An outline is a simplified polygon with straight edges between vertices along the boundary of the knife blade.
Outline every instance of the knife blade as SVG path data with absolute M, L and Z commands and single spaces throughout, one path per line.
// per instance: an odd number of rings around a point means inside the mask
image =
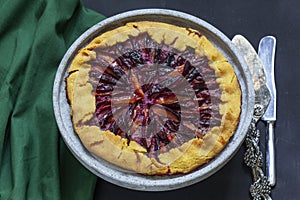
M 254 48 L 253 47 L 246 38 L 241 35 L 236 35 L 232 40 L 233 43 L 237 48 L 240 52 L 244 58 L 251 74 L 252 80 L 254 85 L 255 97 L 255 104 L 259 104 L 263 106 L 265 110 L 268 105 L 270 101 L 270 93 L 269 89 L 266 84 L 266 78 L 264 69 L 259 57 L 258 56 Z
M 258 54 L 263 64 L 264 68 L 266 72 L 266 84 L 270 90 L 271 94 L 271 100 L 263 116 L 262 115 L 262 120 L 266 122 L 267 126 L 266 137 L 267 144 L 266 153 L 266 174 L 269 182 L 272 187 L 276 184 L 276 178 L 275 155 L 274 132 L 274 127 L 276 119 L 276 101 L 277 103 L 276 94 L 275 78 L 274 67 L 275 55 L 276 41 L 275 37 L 271 36 L 264 36 L 260 41 L 258 50 Z

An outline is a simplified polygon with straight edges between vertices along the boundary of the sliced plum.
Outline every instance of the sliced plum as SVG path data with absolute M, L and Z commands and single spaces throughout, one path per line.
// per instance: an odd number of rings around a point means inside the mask
M 169 149 L 177 147 L 193 138 L 201 138 L 209 131 L 212 126 L 219 126 L 221 121 L 221 116 L 218 110 L 218 106 L 220 103 L 221 92 L 214 74 L 214 70 L 209 67 L 208 59 L 204 56 L 196 56 L 194 48 L 188 47 L 182 51 L 177 50 L 173 46 L 176 40 L 168 46 L 163 40 L 160 44 L 153 40 L 148 33 L 144 32 L 135 36 L 131 36 L 126 41 L 118 43 L 112 46 L 100 46 L 95 49 L 96 55 L 96 60 L 88 62 L 91 66 L 90 79 L 94 91 L 96 108 L 95 114 L 99 127 L 103 130 L 108 130 L 129 140 L 134 141 L 142 146 L 149 152 L 149 156 L 154 156 Z

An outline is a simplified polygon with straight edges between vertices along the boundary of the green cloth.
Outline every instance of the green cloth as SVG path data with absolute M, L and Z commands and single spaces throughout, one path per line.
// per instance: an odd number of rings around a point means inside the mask
M 102 15 L 83 7 L 79 0 L 0 0 L 0 123 L 0 200 L 12 199 L 21 200 L 26 199 L 35 200 L 46 199 L 53 200 L 60 199 L 73 200 L 82 199 L 87 200 L 93 198 L 96 180 L 96 176 L 83 167 L 70 152 L 62 140 L 55 120 L 52 103 L 52 89 L 56 70 L 65 52 L 75 39 L 87 29 L 104 18 Z

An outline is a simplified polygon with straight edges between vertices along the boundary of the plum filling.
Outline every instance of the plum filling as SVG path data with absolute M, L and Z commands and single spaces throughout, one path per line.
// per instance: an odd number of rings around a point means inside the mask
M 219 106 L 221 93 L 213 71 L 209 66 L 208 59 L 204 56 L 195 56 L 195 50 L 191 48 L 186 48 L 183 52 L 172 47 L 175 41 L 169 45 L 165 44 L 163 40 L 160 44 L 156 42 L 146 33 L 141 33 L 135 37 L 131 36 L 126 41 L 118 43 L 112 46 L 100 46 L 93 50 L 96 52 L 96 59 L 88 62 L 92 67 L 89 81 L 93 86 L 93 92 L 95 96 L 96 107 L 95 116 L 91 123 L 97 124 L 103 130 L 109 130 L 115 134 L 128 139 L 128 142 L 135 141 L 146 149 L 150 155 L 157 155 L 170 149 L 175 148 L 193 138 L 202 138 L 212 127 L 220 125 L 221 119 L 218 106 Z

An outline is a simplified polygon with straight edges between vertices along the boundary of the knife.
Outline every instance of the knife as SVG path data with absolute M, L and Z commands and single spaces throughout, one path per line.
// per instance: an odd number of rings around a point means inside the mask
M 276 119 L 276 89 L 275 85 L 274 66 L 275 55 L 276 41 L 275 37 L 271 36 L 264 36 L 260 41 L 258 50 L 258 54 L 263 64 L 264 68 L 266 72 L 266 83 L 271 93 L 271 100 L 263 116 L 262 115 L 262 120 L 266 122 L 267 126 L 266 137 L 267 144 L 266 153 L 266 174 L 270 184 L 273 187 L 276 183 L 275 155 L 274 136 L 274 126 Z
M 257 128 L 257 123 L 261 117 L 264 113 L 270 101 L 270 93 L 269 89 L 266 84 L 266 78 L 264 69 L 262 64 L 255 50 L 252 46 L 247 39 L 240 35 L 236 35 L 232 40 L 233 43 L 245 60 L 250 72 L 254 86 L 255 98 L 255 102 L 254 113 L 252 117 L 252 121 L 248 130 L 245 141 L 246 145 L 246 150 L 244 158 L 245 164 L 252 169 L 253 179 L 253 183 L 250 187 L 250 193 L 253 199 L 261 199 L 270 200 L 271 187 L 266 177 L 263 172 L 262 168 L 263 164 L 262 154 L 259 147 L 259 131 Z
M 252 79 L 254 85 L 255 97 L 255 104 L 259 104 L 263 106 L 264 112 L 270 101 L 270 93 L 269 89 L 266 84 L 266 77 L 263 65 L 255 50 L 246 38 L 241 35 L 236 35 L 232 40 L 233 43 L 237 48 L 244 58 L 249 69 Z

